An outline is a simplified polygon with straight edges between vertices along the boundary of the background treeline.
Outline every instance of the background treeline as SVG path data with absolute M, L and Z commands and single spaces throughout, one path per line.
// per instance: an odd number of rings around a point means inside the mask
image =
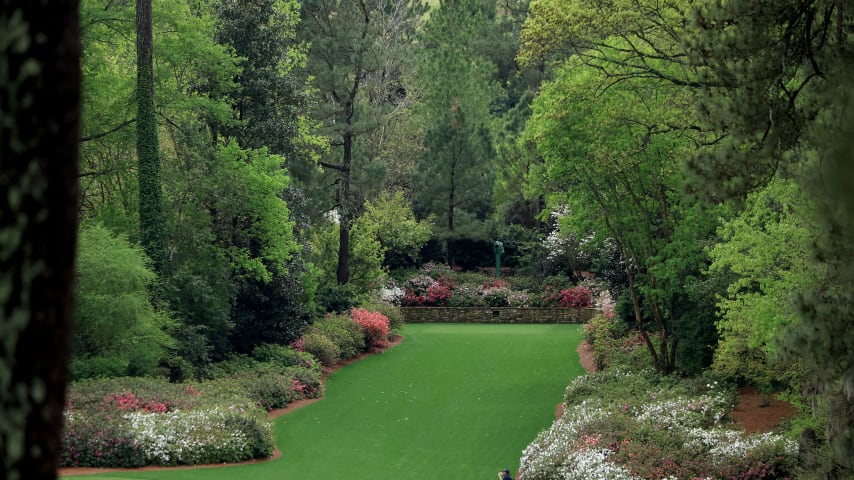
M 591 271 L 609 283 L 617 317 L 638 329 L 658 372 L 694 374 L 710 368 L 770 391 L 784 391 L 803 411 L 794 431 L 816 436 L 817 475 L 846 475 L 854 468 L 854 367 L 852 329 L 852 183 L 850 96 L 852 10 L 841 0 L 752 2 L 614 0 L 464 0 L 424 3 L 411 0 L 151 0 L 152 69 L 145 68 L 145 29 L 133 1 L 87 0 L 82 2 L 84 113 L 81 140 L 81 229 L 73 376 L 165 375 L 174 380 L 209 377 L 215 363 L 266 343 L 288 345 L 326 312 L 347 310 L 393 282 L 389 273 L 435 260 L 463 270 L 493 264 L 493 241 L 505 243 L 505 263 L 535 284 L 559 273 L 574 280 Z

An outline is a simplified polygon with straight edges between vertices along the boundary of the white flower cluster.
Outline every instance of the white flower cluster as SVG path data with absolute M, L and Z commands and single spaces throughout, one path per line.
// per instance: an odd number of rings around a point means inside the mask
M 728 404 L 724 395 L 720 394 L 713 395 L 703 395 L 691 398 L 679 397 L 646 404 L 640 407 L 637 420 L 668 429 L 698 428 L 709 424 L 718 425 L 732 407 Z
M 586 426 L 594 420 L 606 417 L 609 413 L 596 402 L 585 402 L 568 408 L 562 417 L 554 421 L 550 428 L 540 433 L 536 439 L 523 452 L 520 464 L 520 477 L 524 478 L 539 479 L 552 478 L 566 463 L 575 450 L 575 444 L 576 440 Z
M 736 435 L 728 435 L 711 447 L 709 453 L 719 459 L 732 458 L 742 458 L 749 452 L 762 447 L 776 444 L 781 447 L 784 452 L 789 455 L 796 455 L 797 451 L 797 443 L 794 441 L 773 433 L 765 433 L 748 436 L 736 431 Z
M 404 298 L 405 292 L 402 288 L 398 287 L 391 287 L 389 288 L 380 288 L 380 300 L 385 303 L 398 306 L 400 305 L 402 299 Z
M 587 449 L 573 452 L 568 456 L 565 463 L 559 470 L 560 480 L 638 480 L 637 477 L 633 477 L 628 469 L 607 460 L 607 456 L 612 452 L 607 449 Z
M 234 413 L 225 409 L 216 408 L 205 410 L 178 411 L 163 413 L 132 412 L 125 415 L 129 423 L 129 428 L 137 442 L 142 448 L 149 464 L 196 464 L 203 460 L 202 455 L 209 454 L 213 450 L 226 450 L 230 452 L 245 452 L 249 447 L 249 439 L 245 432 L 235 429 L 233 425 L 226 425 L 226 418 L 234 418 Z M 270 428 L 268 424 L 262 428 Z

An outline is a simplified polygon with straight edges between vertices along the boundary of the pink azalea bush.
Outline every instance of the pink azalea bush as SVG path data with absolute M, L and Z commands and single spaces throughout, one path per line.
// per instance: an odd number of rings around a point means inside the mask
M 109 395 L 103 400 L 107 411 L 110 407 L 115 407 L 119 412 L 138 411 L 156 413 L 164 413 L 172 410 L 171 405 L 168 401 L 161 401 L 151 400 L 147 401 L 139 398 L 133 392 L 127 391 L 122 393 Z
M 559 306 L 565 308 L 587 308 L 592 307 L 591 292 L 587 287 L 581 286 L 576 286 L 569 289 L 562 289 L 559 294 L 558 303 Z
M 374 312 L 364 309 L 354 307 L 351 311 L 351 315 L 354 322 L 362 327 L 365 333 L 366 349 L 382 348 L 388 345 L 389 324 L 388 318 L 380 312 Z

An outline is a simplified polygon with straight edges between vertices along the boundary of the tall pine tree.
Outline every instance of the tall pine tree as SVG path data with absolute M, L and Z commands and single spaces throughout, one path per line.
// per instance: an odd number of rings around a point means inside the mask
M 502 91 L 494 81 L 495 65 L 483 57 L 483 52 L 474 48 L 476 41 L 492 24 L 495 14 L 494 2 L 478 0 L 460 0 L 441 3 L 439 8 L 431 12 L 422 39 L 424 48 L 420 62 L 420 75 L 424 97 L 422 110 L 426 125 L 425 151 L 416 169 L 414 184 L 416 212 L 423 217 L 435 216 L 437 237 L 443 240 L 448 263 L 453 265 L 457 253 L 455 247 L 461 239 L 488 241 L 492 233 L 486 222 L 491 211 L 494 176 L 492 160 L 493 156 L 490 128 L 490 110 L 502 97 Z
M 389 89 L 398 90 L 389 80 L 396 74 L 406 47 L 424 10 L 419 0 L 306 0 L 302 7 L 301 39 L 312 42 L 309 57 L 309 70 L 314 77 L 319 98 L 315 116 L 323 125 L 322 131 L 330 138 L 337 159 L 322 160 L 321 165 L 336 174 L 336 205 L 339 221 L 339 241 L 336 277 L 339 284 L 347 284 L 350 278 L 350 230 L 360 204 L 353 196 L 354 152 L 359 137 L 378 128 L 383 122 L 393 96 L 389 94 Z

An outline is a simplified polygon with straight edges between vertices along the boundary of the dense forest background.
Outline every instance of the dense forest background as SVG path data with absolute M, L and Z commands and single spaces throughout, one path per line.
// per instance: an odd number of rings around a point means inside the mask
M 765 389 L 784 391 L 803 411 L 801 430 L 827 445 L 821 473 L 843 476 L 854 467 L 854 335 L 851 331 L 854 228 L 851 113 L 852 11 L 844 0 L 783 1 L 505 0 L 459 0 L 427 4 L 408 0 L 83 0 L 81 7 L 83 110 L 80 144 L 80 226 L 72 378 L 127 375 L 168 375 L 171 379 L 202 378 L 214 362 L 264 343 L 289 344 L 317 316 L 357 304 L 394 280 L 390 272 L 433 261 L 464 269 L 492 264 L 493 241 L 505 243 L 507 264 L 534 280 L 592 272 L 608 282 L 619 316 L 641 330 L 654 365 L 662 373 L 696 374 L 709 367 Z

